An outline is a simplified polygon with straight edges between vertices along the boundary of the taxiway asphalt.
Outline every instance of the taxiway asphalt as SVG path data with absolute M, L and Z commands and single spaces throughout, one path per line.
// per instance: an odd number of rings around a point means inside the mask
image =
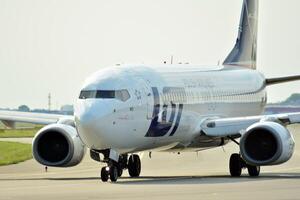
M 294 135 L 296 142 L 296 150 L 291 160 L 284 164 L 277 166 L 262 167 L 261 177 L 255 178 L 248 177 L 245 169 L 242 177 L 238 178 L 233 178 L 229 176 L 228 165 L 229 158 L 231 153 L 238 152 L 238 146 L 232 143 L 222 148 L 213 149 L 197 153 L 183 153 L 179 154 L 173 153 L 152 153 L 151 160 L 145 152 L 142 157 L 142 170 L 141 177 L 137 178 L 129 178 L 127 172 L 124 172 L 123 177 L 119 178 L 117 183 L 102 183 L 99 176 L 102 165 L 90 159 L 88 155 L 85 158 L 82 163 L 75 167 L 69 168 L 48 168 L 48 172 L 45 172 L 44 167 L 40 165 L 35 161 L 31 160 L 15 165 L 0 167 L 0 200 L 5 199 L 39 200 L 90 199 L 149 199 L 153 200 L 158 199 L 170 199 L 174 200 L 179 199 L 232 199 L 300 199 L 300 149 L 298 145 L 300 146 L 300 126 L 292 126 L 289 128 Z M 26 139 L 25 142 L 31 142 Z

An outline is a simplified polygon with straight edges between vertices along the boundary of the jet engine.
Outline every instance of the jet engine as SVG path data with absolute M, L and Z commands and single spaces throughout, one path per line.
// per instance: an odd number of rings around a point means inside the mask
M 294 139 L 290 133 L 285 127 L 278 123 L 270 121 L 265 121 L 263 122 L 259 122 L 254 124 L 247 129 L 245 134 L 241 137 L 240 144 L 240 150 L 242 158 L 249 164 L 256 166 L 267 165 L 274 165 L 284 163 L 290 159 L 294 151 Z
M 46 126 L 39 131 L 35 136 L 32 143 L 32 149 L 34 158 L 41 164 L 46 166 L 63 167 L 69 167 L 74 166 L 80 163 L 83 158 L 85 152 L 85 148 L 78 135 L 76 129 L 72 126 L 64 124 L 52 124 Z

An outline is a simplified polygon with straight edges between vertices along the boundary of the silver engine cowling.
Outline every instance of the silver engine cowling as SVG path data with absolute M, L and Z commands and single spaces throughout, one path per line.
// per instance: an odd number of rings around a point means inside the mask
M 85 148 L 78 135 L 76 129 L 72 126 L 64 124 L 52 124 L 46 126 L 39 131 L 35 136 L 32 143 L 32 149 L 34 158 L 41 164 L 46 166 L 63 167 L 69 167 L 74 166 L 80 163 L 84 156 L 85 152 Z
M 259 122 L 252 125 L 247 129 L 245 134 L 241 137 L 240 144 L 240 149 L 241 155 L 245 161 L 249 164 L 257 166 L 266 165 L 272 165 L 284 163 L 290 159 L 294 151 L 294 139 L 290 133 L 285 127 L 278 123 L 270 121 L 266 121 L 262 122 Z

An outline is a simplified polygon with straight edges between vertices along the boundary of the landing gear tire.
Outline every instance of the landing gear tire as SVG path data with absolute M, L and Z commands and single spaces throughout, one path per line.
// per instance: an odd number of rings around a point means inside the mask
M 141 170 L 141 163 L 140 159 L 138 155 L 133 154 L 133 155 L 130 156 L 128 162 L 128 171 L 130 176 L 133 177 L 139 177 Z
M 121 177 L 123 173 L 123 169 L 119 168 L 118 169 L 118 177 Z
M 118 178 L 118 168 L 115 166 L 111 166 L 109 172 L 109 174 L 111 182 L 116 182 Z
M 101 179 L 103 182 L 107 182 L 109 177 L 109 173 L 106 169 L 106 167 L 103 167 L 101 170 Z
M 241 158 L 239 154 L 236 153 L 231 155 L 229 165 L 230 173 L 232 177 L 239 177 L 241 175 L 242 169 L 243 165 L 242 167 L 242 162 Z
M 254 177 L 255 177 L 259 176 L 260 172 L 260 166 L 255 166 L 247 165 L 248 172 L 249 176 Z

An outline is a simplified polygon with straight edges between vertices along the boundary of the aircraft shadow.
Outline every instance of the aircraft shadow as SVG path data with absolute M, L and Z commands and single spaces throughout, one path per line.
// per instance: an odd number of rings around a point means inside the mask
M 265 180 L 284 179 L 300 179 L 300 173 L 282 173 L 278 174 L 272 173 L 263 173 L 258 177 L 250 177 L 246 175 L 239 177 L 231 177 L 230 175 L 226 175 L 192 176 L 143 176 L 136 178 L 122 177 L 118 179 L 120 179 L 116 184 L 152 184 L 164 184 L 168 185 L 177 184 L 208 184 L 231 183 L 244 182 L 261 181 Z
M 69 178 L 0 178 L 0 182 L 3 181 L 38 181 L 42 180 L 59 181 L 68 181 L 85 180 L 95 180 L 99 179 L 100 181 L 100 177 L 71 177 Z
M 120 177 L 115 184 L 139 185 L 144 184 L 162 184 L 166 185 L 179 184 L 210 184 L 229 183 L 248 182 L 269 180 L 280 179 L 300 179 L 300 173 L 263 173 L 258 177 L 250 177 L 245 175 L 240 177 L 232 177 L 228 175 L 215 175 L 193 176 L 141 176 L 136 178 L 124 177 Z M 93 180 L 97 180 L 101 181 L 99 177 L 70 177 L 66 178 L 4 178 L 0 178 L 0 181 L 38 181 L 42 180 L 55 181 L 68 181 Z

